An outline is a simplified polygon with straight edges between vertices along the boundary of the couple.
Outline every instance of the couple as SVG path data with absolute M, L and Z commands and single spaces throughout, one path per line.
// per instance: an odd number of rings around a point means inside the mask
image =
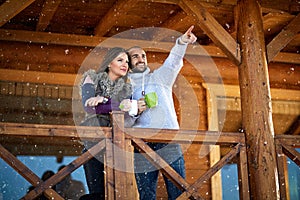
M 147 63 L 147 59 L 145 51 L 139 47 L 132 47 L 126 51 L 118 47 L 110 49 L 104 58 L 97 72 L 90 70 L 85 73 L 81 85 L 81 90 L 82 100 L 86 114 L 86 119 L 83 125 L 90 126 L 111 126 L 109 113 L 113 110 L 121 110 L 125 112 L 125 125 L 131 127 L 150 128 L 179 129 L 172 97 L 172 86 L 183 64 L 183 58 L 188 44 L 194 43 L 197 38 L 192 32 L 194 26 L 191 26 L 182 36 L 178 38 L 168 57 L 160 68 L 151 73 Z M 135 154 L 134 162 L 135 166 L 135 176 L 139 193 L 140 199 L 145 200 L 156 200 L 156 189 L 159 171 L 152 166 L 147 159 L 140 154 Z M 105 188 L 104 187 L 104 168 L 102 154 L 95 158 L 93 158 L 84 165 L 85 172 L 90 194 L 95 194 L 96 199 L 104 199 Z M 185 169 L 183 155 L 179 144 L 147 143 L 151 148 L 157 152 L 161 151 L 160 155 L 185 179 Z M 182 193 L 171 181 L 164 177 L 168 194 L 168 199 L 175 199 Z M 153 108 L 148 108 L 145 102 L 144 95 L 150 92 L 155 92 L 158 97 L 158 105 Z M 138 110 L 137 115 L 129 115 L 128 112 L 131 108 L 131 99 L 138 100 Z M 85 143 L 85 151 L 96 143 Z M 167 118 L 162 115 L 168 114 Z

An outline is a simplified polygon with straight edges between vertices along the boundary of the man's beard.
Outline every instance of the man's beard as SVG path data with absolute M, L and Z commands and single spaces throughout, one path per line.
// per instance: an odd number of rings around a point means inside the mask
M 132 68 L 131 71 L 134 73 L 143 73 L 147 68 L 146 64 L 143 69 L 141 69 L 137 67 Z

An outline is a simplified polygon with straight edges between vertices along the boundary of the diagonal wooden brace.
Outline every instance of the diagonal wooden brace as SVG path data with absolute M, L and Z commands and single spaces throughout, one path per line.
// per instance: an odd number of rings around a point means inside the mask
M 132 138 L 133 144 L 139 151 L 144 153 L 143 155 L 158 169 L 167 177 L 180 189 L 186 193 L 184 194 L 188 193 L 188 196 L 191 197 L 191 196 L 196 199 L 204 199 L 198 194 L 193 192 L 187 191 L 188 188 L 192 188 L 193 187 L 189 185 L 184 178 L 183 178 L 162 158 L 146 144 L 143 140 L 135 138 Z
M 33 199 L 40 195 L 43 191 L 54 185 L 58 183 L 75 170 L 84 164 L 89 160 L 95 155 L 105 148 L 105 140 L 102 140 L 91 148 L 86 152 L 81 155 L 73 161 L 58 172 L 54 175 L 52 176 L 44 182 L 38 184 L 36 188 L 28 193 L 27 195 L 22 198 L 22 200 L 26 200 Z

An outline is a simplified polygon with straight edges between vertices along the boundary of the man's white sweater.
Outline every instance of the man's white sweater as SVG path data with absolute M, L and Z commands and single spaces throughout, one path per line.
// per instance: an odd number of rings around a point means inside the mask
M 187 48 L 187 44 L 179 44 L 178 38 L 176 42 L 169 55 L 165 61 L 162 66 L 155 70 L 151 73 L 149 67 L 142 73 L 129 73 L 129 77 L 131 81 L 132 85 L 133 93 L 133 99 L 137 100 L 143 97 L 142 92 L 144 88 L 145 94 L 152 92 L 156 92 L 158 97 L 158 105 L 153 108 L 147 108 L 140 116 L 129 119 L 125 119 L 127 125 L 130 120 L 134 121 L 133 127 L 145 128 L 168 129 L 178 129 L 179 127 L 173 101 L 172 94 L 172 88 L 177 76 L 183 65 L 183 58 Z M 151 144 L 152 148 L 156 150 L 159 149 L 161 155 L 170 162 L 182 155 L 181 149 L 178 144 Z

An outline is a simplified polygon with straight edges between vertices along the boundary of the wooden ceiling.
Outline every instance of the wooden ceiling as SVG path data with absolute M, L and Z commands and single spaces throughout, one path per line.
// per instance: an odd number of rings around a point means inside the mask
M 0 39 L 3 43 L 1 63 L 3 68 L 10 68 L 13 63 L 12 59 L 18 57 L 9 57 L 5 52 L 5 47 L 6 41 L 15 41 L 33 44 L 44 44 L 37 47 L 44 48 L 50 45 L 78 46 L 83 48 L 94 47 L 107 38 L 116 37 L 117 34 L 132 40 L 153 40 L 147 34 L 129 35 L 123 32 L 130 30 L 146 27 L 164 28 L 182 33 L 191 25 L 195 25 L 194 31 L 198 38 L 197 42 L 205 48 L 212 57 L 225 58 L 236 52 L 227 53 L 221 42 L 217 34 L 224 34 L 223 38 L 234 41 L 236 40 L 236 17 L 235 12 L 236 0 L 227 0 L 223 1 L 217 0 L 200 0 L 196 1 L 184 0 L 90 0 L 0 0 Z M 298 64 L 300 63 L 299 53 L 300 49 L 299 18 L 300 5 L 299 0 L 261 0 L 265 39 L 267 47 L 269 61 Z M 154 33 L 155 40 L 170 41 L 174 38 L 164 33 Z M 78 64 L 79 59 L 71 63 L 64 64 Z M 206 21 L 212 24 L 203 25 Z M 14 51 L 20 50 L 16 46 Z M 49 60 L 49 65 L 54 64 Z M 68 50 L 63 53 L 68 54 Z M 213 29 L 212 25 L 217 26 Z
M 122 46 L 126 48 L 135 44 L 145 43 L 157 47 L 149 49 L 148 59 L 152 62 L 162 62 L 168 53 L 159 49 L 168 49 L 174 42 L 173 32 L 182 33 L 191 25 L 195 25 L 194 32 L 198 38 L 197 42 L 205 49 L 216 64 L 224 84 L 238 85 L 238 74 L 237 67 L 239 60 L 235 55 L 239 50 L 236 38 L 238 16 L 235 12 L 237 0 L 73 0 L 0 0 L 0 49 L 1 115 L 2 121 L 68 124 L 72 124 L 71 110 L 72 88 L 76 75 L 85 59 L 96 46 L 110 38 L 119 38 L 112 44 Z M 296 91 L 300 90 L 300 13 L 300 0 L 260 0 L 263 18 L 263 27 L 269 64 L 270 84 L 272 88 L 287 89 Z M 180 73 L 194 84 L 203 84 L 203 79 L 195 69 L 188 64 Z M 199 53 L 196 48 L 188 48 L 187 55 L 192 57 L 196 55 L 201 58 L 206 57 Z M 300 126 L 295 113 L 281 132 L 289 128 L 294 122 Z M 152 34 L 132 34 L 131 30 L 137 29 L 148 30 Z M 230 115 L 237 116 L 232 111 Z
M 200 0 L 196 1 L 186 0 L 88 0 L 1 0 L 0 15 L 1 36 L 3 40 L 19 40 L 25 42 L 40 42 L 84 46 L 88 45 L 87 41 L 72 41 L 71 35 L 75 34 L 74 40 L 80 36 L 85 36 L 111 37 L 127 30 L 145 27 L 161 27 L 177 31 L 182 33 L 192 24 L 196 24 L 195 32 L 201 45 L 214 45 L 210 38 L 211 34 L 207 34 L 199 22 L 198 13 L 192 10 L 196 5 L 198 10 L 204 9 L 230 34 L 235 38 L 236 27 L 235 12 L 236 0 L 227 0 L 223 1 L 217 0 Z M 267 44 L 284 29 L 288 41 L 285 45 L 281 47 L 281 52 L 290 53 L 298 53 L 300 44 L 299 27 L 299 19 L 295 19 L 300 10 L 300 5 L 299 0 L 262 0 L 261 2 L 264 25 L 265 40 Z M 40 33 L 48 33 L 49 38 L 33 38 Z M 67 38 L 74 43 L 67 43 Z M 48 40 L 51 36 L 53 33 L 52 40 Z

